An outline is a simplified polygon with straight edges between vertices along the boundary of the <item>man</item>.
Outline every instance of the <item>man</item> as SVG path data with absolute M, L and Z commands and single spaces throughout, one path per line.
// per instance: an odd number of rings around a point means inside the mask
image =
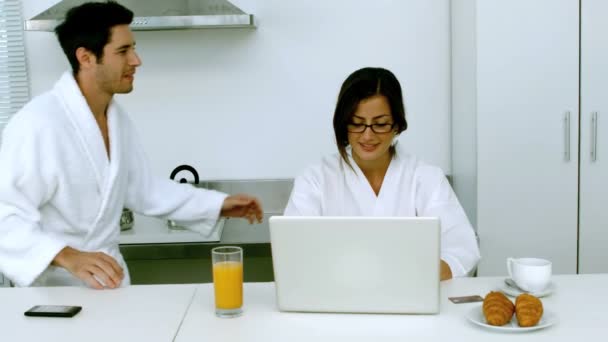
M 120 215 L 124 206 L 142 214 L 171 219 L 183 223 L 212 228 L 219 215 L 261 221 L 262 209 L 256 198 L 245 195 L 230 196 L 151 176 L 143 150 L 135 136 L 134 125 L 113 98 L 114 94 L 132 92 L 135 70 L 141 63 L 135 49 L 135 41 L 129 26 L 134 16 L 131 11 L 112 1 L 104 3 L 87 3 L 69 10 L 64 22 L 56 28 L 56 35 L 73 69 L 59 79 L 52 90 L 35 98 L 17 113 L 6 127 L 0 151 L 0 271 L 20 286 L 39 285 L 87 285 L 94 288 L 114 288 L 130 284 L 128 270 L 118 248 Z

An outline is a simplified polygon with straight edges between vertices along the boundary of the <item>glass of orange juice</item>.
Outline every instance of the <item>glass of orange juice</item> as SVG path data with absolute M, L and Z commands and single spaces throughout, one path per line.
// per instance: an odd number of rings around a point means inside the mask
M 213 276 L 215 299 L 215 312 L 218 317 L 236 317 L 242 315 L 243 291 L 243 248 L 232 246 L 217 247 L 212 249 L 212 260 Z

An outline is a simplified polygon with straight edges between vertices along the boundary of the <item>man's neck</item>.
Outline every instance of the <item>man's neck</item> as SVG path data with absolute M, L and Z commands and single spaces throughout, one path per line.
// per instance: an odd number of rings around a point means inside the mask
M 106 93 L 101 90 L 97 84 L 93 79 L 87 79 L 87 77 L 80 74 L 75 76 L 78 85 L 84 97 L 96 120 L 105 120 L 106 116 L 106 112 L 110 102 L 112 98 L 112 95 Z

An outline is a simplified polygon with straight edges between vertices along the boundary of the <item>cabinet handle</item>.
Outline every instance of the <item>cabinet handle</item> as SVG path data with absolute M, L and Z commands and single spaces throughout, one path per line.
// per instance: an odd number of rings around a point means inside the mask
M 564 158 L 565 162 L 569 162 L 570 160 L 570 111 L 566 111 L 564 117 L 564 139 L 565 143 L 564 150 Z
M 595 162 L 597 159 L 597 138 L 598 112 L 592 112 L 591 123 L 592 124 L 591 131 L 591 162 Z

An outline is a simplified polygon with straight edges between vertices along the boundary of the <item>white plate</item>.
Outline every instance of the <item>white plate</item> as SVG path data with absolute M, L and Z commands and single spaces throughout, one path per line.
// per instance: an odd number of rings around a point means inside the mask
M 474 307 L 466 314 L 467 319 L 473 323 L 489 329 L 508 332 L 523 332 L 541 329 L 548 327 L 557 323 L 557 316 L 549 311 L 545 310 L 541 319 L 537 325 L 530 327 L 521 327 L 518 325 L 516 315 L 514 314 L 510 322 L 502 326 L 494 326 L 487 323 L 483 313 L 482 305 Z
M 528 292 L 522 292 L 520 289 L 512 287 L 503 282 L 499 290 L 509 296 L 516 297 L 523 293 L 528 293 Z M 553 282 L 551 282 L 547 288 L 541 291 L 537 292 L 529 292 L 529 295 L 530 294 L 540 298 L 540 297 L 544 297 L 549 295 L 553 293 L 555 290 L 555 286 Z

